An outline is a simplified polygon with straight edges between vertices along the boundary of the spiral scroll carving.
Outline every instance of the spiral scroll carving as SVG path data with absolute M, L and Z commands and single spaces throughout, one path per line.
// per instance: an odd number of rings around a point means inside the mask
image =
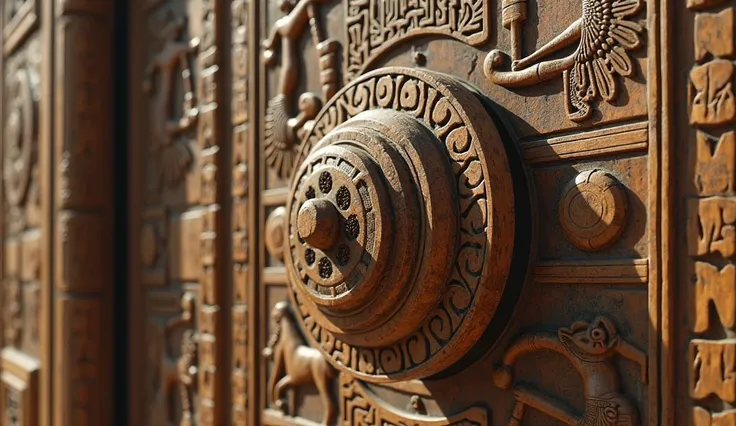
M 471 349 L 495 315 L 508 277 L 514 238 L 513 193 L 508 162 L 500 136 L 475 93 L 451 77 L 425 71 L 389 67 L 364 75 L 339 92 L 323 109 L 298 153 L 287 209 L 289 246 L 285 251 L 296 315 L 310 341 L 338 368 L 367 381 L 382 382 L 429 377 L 453 365 Z

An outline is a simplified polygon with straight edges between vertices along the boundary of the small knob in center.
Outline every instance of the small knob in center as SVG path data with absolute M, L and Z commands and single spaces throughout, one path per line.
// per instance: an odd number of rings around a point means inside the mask
M 305 202 L 299 210 L 297 220 L 297 229 L 299 236 L 312 246 L 323 250 L 328 249 L 334 245 L 339 234 L 340 216 L 336 208 L 331 202 L 324 199 L 310 199 Z

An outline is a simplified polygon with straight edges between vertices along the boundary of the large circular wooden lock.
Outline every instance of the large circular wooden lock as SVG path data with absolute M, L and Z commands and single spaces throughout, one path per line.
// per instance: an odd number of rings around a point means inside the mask
M 514 194 L 509 164 L 499 132 L 475 91 L 452 77 L 427 71 L 402 68 L 387 68 L 366 74 L 348 85 L 324 107 L 298 153 L 286 209 L 287 218 L 285 259 L 290 275 L 290 287 L 296 315 L 308 339 L 338 368 L 367 381 L 380 382 L 426 378 L 440 373 L 461 359 L 476 345 L 498 312 L 509 274 L 515 235 Z

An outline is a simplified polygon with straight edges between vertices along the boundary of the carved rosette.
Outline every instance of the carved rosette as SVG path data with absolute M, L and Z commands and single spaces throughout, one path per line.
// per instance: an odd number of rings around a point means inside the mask
M 297 316 L 313 346 L 319 348 L 336 367 L 366 381 L 383 382 L 422 378 L 437 374 L 456 363 L 473 347 L 494 317 L 508 278 L 514 240 L 513 191 L 510 171 L 501 138 L 476 94 L 454 78 L 431 72 L 401 68 L 387 68 L 364 75 L 339 92 L 321 112 L 298 155 L 286 209 L 288 219 L 285 254 Z

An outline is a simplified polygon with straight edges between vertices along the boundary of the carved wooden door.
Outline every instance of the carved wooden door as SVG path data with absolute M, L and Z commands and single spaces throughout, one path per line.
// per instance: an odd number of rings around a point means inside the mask
M 734 1 L 719 0 L 133 0 L 128 21 L 129 97 L 128 207 L 129 285 L 127 390 L 130 425 L 584 425 L 732 425 L 736 420 L 735 352 L 734 215 Z M 24 271 L 6 267 L 7 298 L 35 288 Z M 8 213 L 33 197 L 16 177 L 6 177 Z M 17 312 L 7 308 L 6 339 L 31 342 L 14 334 Z M 19 91 L 35 80 L 22 72 L 13 78 Z

